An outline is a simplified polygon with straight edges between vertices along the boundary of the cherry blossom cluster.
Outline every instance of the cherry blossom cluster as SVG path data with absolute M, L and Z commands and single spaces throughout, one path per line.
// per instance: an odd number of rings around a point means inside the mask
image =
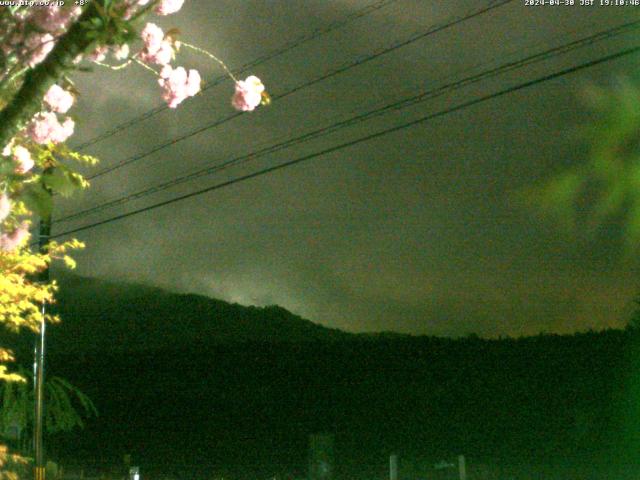
M 57 115 L 65 113 L 70 109 L 75 100 L 72 94 L 55 83 L 49 89 L 42 100 L 47 109 L 35 115 L 23 132 L 30 139 L 37 144 L 58 143 L 64 142 L 73 133 L 75 124 L 71 118 L 66 117 L 63 122 L 59 121 Z M 14 172 L 23 175 L 28 173 L 33 167 L 35 163 L 28 149 L 21 145 L 15 145 L 16 142 L 14 138 L 1 152 L 3 157 L 10 157 L 14 163 Z
M 23 146 L 14 146 L 10 144 L 2 150 L 2 156 L 11 156 L 14 163 L 14 172 L 18 174 L 25 174 L 33 168 L 34 162 L 29 151 Z M 10 232 L 0 232 L 0 251 L 8 252 L 13 250 L 23 242 L 29 236 L 28 227 L 28 223 L 22 222 Z M 12 204 L 9 196 L 5 191 L 0 194 L 0 224 L 4 222 L 12 211 Z
M 63 6 L 51 1 L 50 5 L 18 10 L 10 19 L 5 19 L 0 26 L 0 50 L 6 58 L 10 58 L 32 68 L 43 61 L 53 48 L 58 38 L 81 14 L 81 7 L 68 2 L 62 2 Z M 168 15 L 179 11 L 185 0 L 158 0 L 153 11 L 159 15 Z M 142 7 L 146 6 L 151 0 L 124 0 L 123 5 L 123 15 L 124 19 L 131 18 Z M 96 51 L 89 56 L 90 60 L 102 61 L 108 48 L 99 46 Z M 116 58 L 126 58 L 121 49 L 116 55 Z
M 164 65 L 172 59 L 173 55 L 173 50 L 171 45 L 167 42 L 163 42 L 164 36 L 162 30 L 156 27 L 155 31 L 147 31 L 147 26 L 141 35 L 145 44 L 150 46 L 141 51 L 138 55 L 142 61 Z M 88 60 L 100 63 L 106 59 L 107 54 L 110 50 L 116 60 L 124 60 L 128 58 L 129 54 L 129 46 L 124 44 L 110 47 L 104 45 L 96 47 L 96 49 L 88 55 Z M 178 12 L 183 6 L 184 0 L 159 0 L 154 8 L 154 12 L 163 16 Z M 150 0 L 125 0 L 123 3 L 122 17 L 126 20 L 130 19 L 143 7 L 149 4 Z
M 184 99 L 196 95 L 200 90 L 201 77 L 196 70 L 190 69 L 188 73 L 183 67 L 172 68 L 170 63 L 175 57 L 174 45 L 179 46 L 182 42 L 176 42 L 166 36 L 160 27 L 152 23 L 147 23 L 140 35 L 143 42 L 143 49 L 136 55 L 139 60 L 147 64 L 163 66 L 159 73 L 159 84 L 162 90 L 161 96 L 167 103 L 170 108 L 176 108 Z M 263 102 L 265 87 L 257 76 L 250 76 L 245 80 L 235 80 L 235 92 L 232 98 L 232 105 L 239 111 L 252 111 Z M 212 55 L 200 49 L 196 49 L 215 59 L 225 67 L 222 63 Z M 195 48 L 188 44 L 183 45 Z
M 262 103 L 265 88 L 260 79 L 255 76 L 249 76 L 243 81 L 237 81 L 235 87 L 235 93 L 232 99 L 232 104 L 237 110 L 244 111 L 252 111 Z
M 14 171 L 16 174 L 25 175 L 32 169 L 35 163 L 28 149 L 21 145 L 13 146 L 10 144 L 2 150 L 2 155 L 6 157 L 10 156 L 14 164 Z
M 136 55 L 137 59 L 147 64 L 161 66 L 158 82 L 162 91 L 161 95 L 170 108 L 176 108 L 184 99 L 196 95 L 200 90 L 201 77 L 196 70 L 192 69 L 187 72 L 183 67 L 174 68 L 169 64 L 175 59 L 175 48 L 180 46 L 180 43 L 167 36 L 160 27 L 153 23 L 149 22 L 145 26 L 140 35 L 143 45 L 142 50 Z M 252 111 L 263 102 L 264 85 L 256 76 L 251 76 L 243 81 L 235 81 L 235 92 L 231 104 L 240 111 Z M 163 15 L 177 12 L 182 6 L 183 0 L 166 1 L 159 2 L 155 9 L 156 13 Z M 146 5 L 149 0 L 139 0 L 138 5 Z M 210 53 L 202 51 L 214 58 Z
M 185 99 L 195 95 L 201 90 L 201 77 L 197 70 L 191 69 L 187 72 L 184 67 L 173 68 L 170 64 L 175 57 L 174 43 L 173 39 L 167 37 L 161 28 L 153 23 L 147 23 L 140 35 L 143 43 L 143 48 L 137 55 L 138 60 L 148 64 L 161 66 L 158 82 L 161 88 L 161 96 L 170 108 L 175 108 Z
M 48 7 L 33 8 L 29 20 L 34 23 L 37 27 L 46 32 L 57 34 L 64 32 L 74 20 L 78 18 L 81 12 L 81 7 L 70 5 L 66 7 L 51 3 Z
M 52 5 L 20 11 L 14 18 L 15 23 L 0 40 L 0 48 L 6 57 L 13 55 L 22 63 L 32 68 L 44 60 L 53 48 L 57 39 L 81 13 L 81 7 Z M 200 90 L 201 77 L 196 70 L 170 66 L 181 43 L 165 34 L 159 26 L 153 23 L 147 23 L 140 33 L 143 48 L 130 59 L 152 66 L 160 67 L 158 82 L 161 88 L 161 96 L 167 103 L 170 108 L 176 108 L 184 99 L 196 95 Z M 235 80 L 235 91 L 230 104 L 239 111 L 252 111 L 263 102 L 264 87 L 257 77 L 251 76 L 244 80 Z M 30 133 L 38 143 L 47 139 L 55 142 L 67 137 L 73 131 L 72 122 L 60 123 L 51 115 L 42 115 L 32 122 Z M 117 61 L 129 58 L 129 44 L 120 45 L 99 45 L 86 56 L 87 60 L 98 63 L 104 62 L 109 51 Z M 121 4 L 121 13 L 124 19 L 132 19 L 142 8 L 147 8 L 152 0 L 123 0 Z M 184 0 L 158 0 L 154 2 L 153 11 L 159 15 L 168 15 L 178 12 L 184 4 Z M 80 56 L 75 62 L 82 61 Z M 210 57 L 216 58 L 206 52 Z
M 29 224 L 27 221 L 23 221 L 12 229 L 12 231 L 0 233 L 0 251 L 8 252 L 13 250 L 26 240 L 25 239 L 29 237 Z M 5 222 L 11 211 L 11 201 L 8 195 L 4 192 L 0 194 L 0 223 Z
M 28 125 L 25 132 L 29 138 L 38 144 L 57 143 L 61 143 L 67 140 L 74 132 L 75 123 L 70 117 L 66 117 L 63 122 L 59 121 L 57 114 L 61 114 L 66 113 L 73 104 L 75 99 L 73 95 L 58 85 L 54 84 L 50 88 L 45 95 L 43 100 L 49 111 L 44 111 L 37 114 Z
M 27 239 L 29 235 L 29 222 L 23 220 L 11 233 L 4 233 L 0 234 L 0 251 L 8 252 L 13 250 L 17 247 Z
M 31 68 L 43 61 L 53 48 L 57 37 L 62 34 L 81 13 L 81 8 L 77 6 L 61 6 L 54 3 L 46 7 L 32 8 L 18 11 L 10 24 L 2 25 L 3 36 L 0 48 L 5 58 L 24 64 Z
M 26 130 L 26 134 L 36 143 L 45 145 L 50 142 L 54 143 L 61 143 L 65 141 L 73 134 L 75 125 L 73 120 L 68 117 L 61 123 L 58 119 L 57 115 L 53 112 L 39 112 L 32 120 Z
M 169 65 L 165 65 L 160 72 L 160 78 L 158 81 L 162 89 L 162 97 L 167 103 L 170 108 L 176 108 L 178 104 L 188 97 L 194 96 L 200 91 L 201 79 L 199 72 L 195 69 L 191 69 L 187 72 L 183 67 L 178 67 L 174 69 Z
M 57 114 L 64 114 L 71 108 L 75 100 L 72 94 L 55 83 L 49 89 L 42 100 L 46 110 L 35 115 L 22 133 L 36 144 L 58 143 L 63 142 L 73 133 L 74 123 L 72 119 L 67 117 L 60 123 Z M 9 157 L 14 164 L 13 169 L 14 173 L 20 175 L 26 175 L 33 169 L 35 163 L 30 152 L 25 146 L 17 144 L 15 138 L 1 150 L 2 157 Z M 22 222 L 9 233 L 0 233 L 0 251 L 11 251 L 21 244 L 28 235 L 28 223 Z M 4 222 L 11 211 L 11 201 L 6 192 L 1 192 L 0 197 L 0 223 Z
M 15 141 L 11 141 L 8 145 L 4 147 L 1 153 L 3 157 L 10 157 L 10 159 L 13 163 L 13 170 L 15 174 L 25 175 L 33 168 L 35 163 L 28 149 L 21 145 L 14 145 Z
M 162 66 L 168 65 L 173 59 L 175 55 L 172 43 L 169 39 L 166 39 L 163 30 L 154 23 L 147 23 L 140 35 L 143 42 L 143 48 L 138 55 L 138 58 L 145 63 L 156 64 Z
M 113 37 L 94 47 L 84 58 L 100 65 L 118 69 L 135 62 L 156 73 L 161 91 L 161 96 L 170 108 L 175 108 L 184 100 L 200 93 L 202 80 L 197 70 L 172 65 L 181 46 L 195 50 L 206 55 L 221 65 L 234 82 L 235 91 L 230 104 L 239 111 L 248 112 L 268 102 L 269 98 L 260 79 L 252 75 L 243 80 L 236 79 L 223 62 L 209 52 L 175 39 L 175 34 L 171 32 L 167 34 L 156 24 L 148 22 L 140 32 L 141 48 L 130 56 L 130 46 L 122 39 L 130 37 L 116 33 Z M 0 15 L 0 76 L 0 80 L 4 81 L 35 67 L 43 61 L 53 49 L 56 42 L 81 15 L 83 9 L 68 2 L 51 3 L 47 6 L 19 9 L 8 15 Z M 0 161 L 11 162 L 14 175 L 30 175 L 35 165 L 32 153 L 38 151 L 37 145 L 47 145 L 65 142 L 74 133 L 75 123 L 71 118 L 65 115 L 74 104 L 75 96 L 60 85 L 55 84 L 49 88 L 42 100 L 42 110 L 33 117 L 22 131 L 4 147 L 0 145 Z M 184 0 L 118 0 L 113 11 L 132 26 L 150 10 L 159 15 L 168 15 L 178 12 L 184 4 Z M 0 226 L 11 225 L 11 232 L 0 232 L 0 251 L 10 251 L 20 245 L 28 235 L 28 223 L 6 222 L 12 210 L 12 201 L 7 183 L 0 184 Z M 113 66 L 103 64 L 109 52 L 116 60 L 123 61 L 123 65 Z M 82 61 L 81 55 L 74 62 Z

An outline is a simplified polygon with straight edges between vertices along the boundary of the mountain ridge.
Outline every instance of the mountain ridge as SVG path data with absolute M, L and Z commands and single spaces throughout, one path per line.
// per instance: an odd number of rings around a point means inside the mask
M 293 313 L 278 305 L 259 306 L 245 306 L 193 293 L 174 293 L 161 288 L 134 283 L 110 281 L 97 278 L 66 275 L 59 280 L 60 288 L 51 310 L 62 318 L 62 324 L 47 326 L 47 347 L 55 352 L 86 353 L 158 350 L 168 348 L 187 348 L 198 345 L 254 342 L 263 343 L 337 341 L 354 338 L 356 334 L 322 326 Z M 34 335 L 27 331 L 17 336 L 2 332 L 0 337 L 6 344 L 17 345 L 17 350 L 30 351 Z

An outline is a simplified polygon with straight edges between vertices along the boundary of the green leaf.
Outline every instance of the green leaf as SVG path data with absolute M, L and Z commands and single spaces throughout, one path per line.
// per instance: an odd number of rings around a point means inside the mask
M 100 35 L 100 33 L 96 30 L 91 30 L 86 33 L 86 37 L 91 40 L 96 40 Z
M 104 22 L 103 17 L 97 16 L 96 17 L 92 17 L 89 21 L 91 27 L 97 30 L 101 29 L 102 26 L 103 28 Z M 96 6 L 98 7 L 97 3 Z
M 0 160 L 0 177 L 3 177 L 11 175 L 14 171 L 15 169 L 15 165 L 12 161 L 8 160 Z
M 31 211 L 42 217 L 47 217 L 51 214 L 52 208 L 52 197 L 51 193 L 47 191 L 41 183 L 33 183 L 26 186 L 22 193 L 21 198 L 24 202 L 27 208 Z
M 74 193 L 77 190 L 83 186 L 78 175 L 73 173 L 62 167 L 59 166 L 42 175 L 42 181 L 46 187 L 63 196 L 67 197 Z

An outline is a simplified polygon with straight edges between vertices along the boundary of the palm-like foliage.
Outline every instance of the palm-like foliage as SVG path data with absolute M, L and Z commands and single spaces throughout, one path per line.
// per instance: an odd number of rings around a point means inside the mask
M 84 427 L 84 418 L 97 415 L 97 409 L 89 397 L 67 381 L 59 377 L 52 376 L 46 379 L 44 387 L 44 428 L 47 433 L 56 433 Z M 18 383 L 14 382 L 0 383 L 0 434 L 16 438 L 24 447 L 26 438 L 23 432 L 31 432 L 34 424 L 34 394 L 32 381 Z M 23 368 L 19 373 L 25 377 L 32 380 L 33 374 Z

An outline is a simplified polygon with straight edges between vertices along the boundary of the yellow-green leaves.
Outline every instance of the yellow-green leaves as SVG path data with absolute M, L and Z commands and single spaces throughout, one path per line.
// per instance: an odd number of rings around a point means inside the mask
M 65 197 L 71 196 L 75 191 L 86 187 L 89 183 L 79 174 L 74 172 L 62 165 L 58 165 L 58 166 L 49 170 L 42 174 L 42 184 L 45 190 L 57 193 Z
M 31 183 L 25 184 L 20 197 L 24 202 L 27 209 L 41 217 L 46 218 L 50 216 L 52 209 L 52 197 L 51 192 L 46 190 L 44 186 L 40 181 L 36 183 Z

